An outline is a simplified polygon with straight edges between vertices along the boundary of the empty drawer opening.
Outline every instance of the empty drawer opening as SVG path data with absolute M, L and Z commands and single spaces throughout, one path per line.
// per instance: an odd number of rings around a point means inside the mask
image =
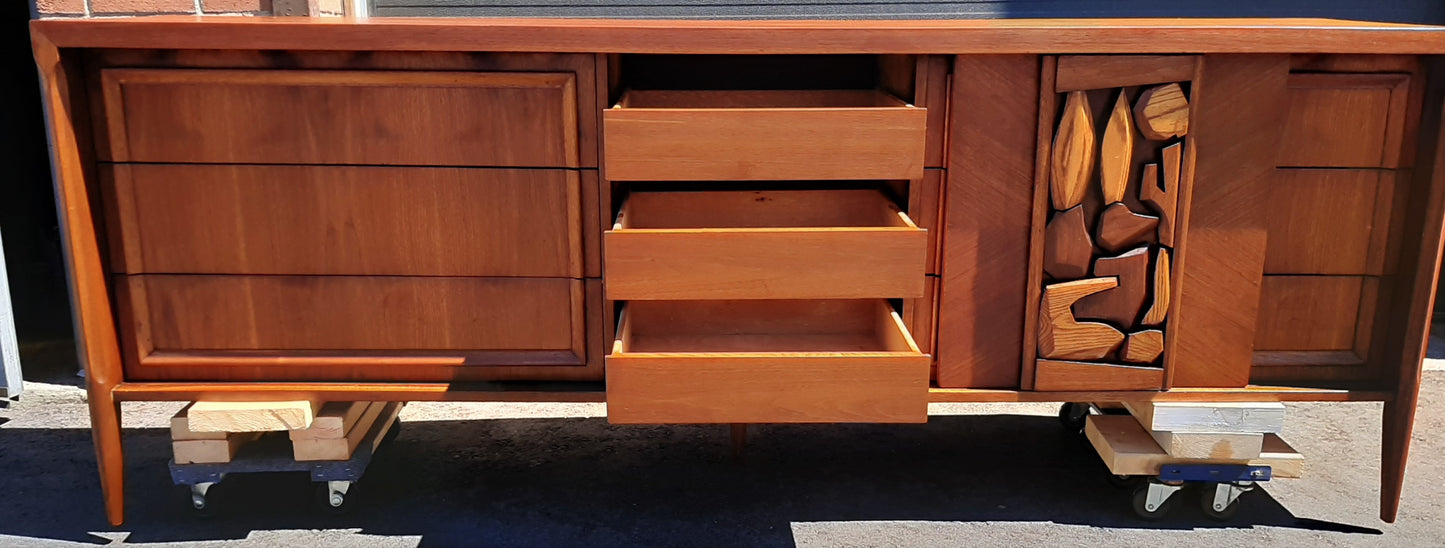
M 881 90 L 859 90 L 836 89 L 832 90 L 628 90 L 613 108 L 628 109 L 791 109 L 806 108 L 813 109 L 906 108 L 910 103 Z
M 686 353 L 738 353 L 749 354 L 808 353 L 921 354 L 898 315 L 884 299 L 859 299 L 855 300 L 755 300 L 733 301 L 640 301 L 627 303 L 613 354 Z
M 621 84 L 634 89 L 682 90 L 697 89 L 873 89 L 888 85 L 904 88 L 896 91 L 911 94 L 916 62 L 911 55 L 723 55 L 629 54 L 617 57 L 618 63 L 612 67 Z
M 630 195 L 617 216 L 613 230 L 634 229 L 802 229 L 836 227 L 893 229 L 919 232 L 915 223 L 881 191 L 870 189 L 851 190 L 635 192 Z

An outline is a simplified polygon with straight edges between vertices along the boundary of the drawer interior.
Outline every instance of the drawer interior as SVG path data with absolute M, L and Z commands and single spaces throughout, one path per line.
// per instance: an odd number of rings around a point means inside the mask
M 813 353 L 921 354 L 898 315 L 885 299 L 843 300 L 637 301 L 626 304 L 613 350 L 613 354 L 694 353 L 784 354 Z
M 847 227 L 852 228 L 887 228 L 903 230 L 920 230 L 912 220 L 879 189 L 847 189 L 841 190 L 716 191 L 633 192 L 628 197 L 617 215 L 613 230 L 641 229 L 797 228 Z

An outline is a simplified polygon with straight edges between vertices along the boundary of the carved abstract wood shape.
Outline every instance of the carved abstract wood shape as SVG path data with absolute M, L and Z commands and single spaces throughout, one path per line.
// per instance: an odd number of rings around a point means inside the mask
M 1057 280 L 1068 280 L 1082 278 L 1088 275 L 1088 271 L 1093 251 L 1093 244 L 1084 222 L 1083 206 L 1079 205 L 1057 214 L 1047 224 L 1045 234 L 1044 269 L 1047 275 Z
M 1119 355 L 1122 360 L 1135 363 L 1152 363 L 1162 354 L 1164 343 L 1164 332 L 1156 329 L 1142 331 L 1129 334 L 1121 347 Z
M 1150 88 L 1141 94 L 1135 106 L 1135 112 L 1140 132 L 1149 140 L 1162 140 L 1187 134 L 1189 126 L 1189 104 L 1180 85 L 1175 82 Z
M 1100 166 L 1100 180 L 1105 203 L 1120 202 L 1124 197 L 1132 165 L 1132 154 L 1134 146 L 1134 125 L 1125 92 L 1121 91 L 1116 101 L 1106 126 L 1101 145 Z
M 1071 309 L 1074 303 L 1083 298 L 1116 287 L 1118 282 L 1116 278 L 1091 278 L 1046 286 L 1043 290 L 1038 330 L 1038 350 L 1040 358 L 1095 360 L 1105 357 L 1124 340 L 1124 334 L 1108 325 L 1095 322 L 1080 322 L 1075 319 Z
M 1140 247 L 1115 257 L 1098 258 L 1094 263 L 1093 274 L 1097 277 L 1112 276 L 1117 278 L 1117 284 L 1115 288 L 1081 299 L 1073 308 L 1075 318 L 1101 320 L 1126 328 L 1133 326 L 1148 296 L 1150 258 L 1147 247 Z
M 1159 244 L 1169 247 L 1174 246 L 1174 219 L 1177 207 L 1177 184 L 1161 187 L 1161 181 L 1157 164 L 1145 164 L 1143 171 L 1143 176 L 1140 186 L 1139 199 L 1150 207 L 1160 216 L 1157 230 Z
M 1092 117 L 1085 92 L 1077 91 L 1068 94 L 1063 113 L 1055 134 L 1050 170 L 1050 189 L 1053 208 L 1060 211 L 1069 209 L 1082 203 L 1095 166 L 1096 154 L 1095 132 Z
M 1122 203 L 1116 202 L 1107 206 L 1101 214 L 1096 231 L 1096 241 L 1101 248 L 1113 253 L 1153 241 L 1159 218 L 1135 213 Z
M 1144 326 L 1155 326 L 1163 323 L 1166 318 L 1170 302 L 1171 291 L 1170 280 L 1170 265 L 1169 248 L 1160 248 L 1157 252 L 1153 275 L 1153 302 L 1141 321 Z

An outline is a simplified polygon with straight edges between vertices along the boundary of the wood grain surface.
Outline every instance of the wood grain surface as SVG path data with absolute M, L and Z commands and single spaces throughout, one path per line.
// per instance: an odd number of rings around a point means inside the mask
M 579 179 L 576 171 L 552 170 L 285 166 L 153 165 L 111 165 L 113 187 L 107 188 L 122 244 L 113 270 L 129 273 L 582 277 L 584 247 Z
M 1035 158 L 1038 136 L 1040 60 L 1035 56 L 956 56 L 951 104 L 989 104 L 988 109 L 950 109 L 949 166 L 944 208 L 945 218 L 941 264 L 937 383 L 943 387 L 1009 388 L 1019 386 L 1029 274 L 1029 256 L 1019 252 L 1031 248 Z
M 306 71 L 183 69 L 103 69 L 101 75 L 110 148 L 100 150 L 102 160 L 148 162 L 297 163 L 547 167 L 578 167 L 576 74 L 567 73 L 507 73 L 391 71 Z
M 922 178 L 927 134 L 927 109 L 911 106 L 881 91 L 826 90 L 822 91 L 629 91 L 616 106 L 603 112 L 605 177 L 614 181 L 769 180 L 867 179 L 893 180 Z

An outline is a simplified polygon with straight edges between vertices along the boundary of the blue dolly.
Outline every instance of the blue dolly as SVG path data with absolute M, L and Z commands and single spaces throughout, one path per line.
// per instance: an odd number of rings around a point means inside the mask
M 1202 484 L 1200 503 L 1201 509 L 1207 517 L 1220 521 L 1228 520 L 1238 512 L 1238 498 L 1260 483 L 1269 481 L 1272 476 L 1272 467 L 1259 465 L 1191 463 L 1176 463 L 1161 466 L 1158 476 L 1127 476 L 1109 475 L 1110 483 L 1120 487 L 1135 487 L 1132 498 L 1132 507 L 1137 516 L 1151 521 L 1160 519 L 1171 510 L 1176 499 L 1174 495 L 1188 484 Z M 1064 403 L 1059 412 L 1059 419 L 1065 428 L 1082 436 L 1086 417 L 1091 414 L 1112 414 L 1122 412 L 1118 409 L 1106 409 L 1090 403 Z
M 178 464 L 173 459 L 168 463 L 173 483 L 189 487 L 191 508 L 199 516 L 209 516 L 215 513 L 216 503 L 208 498 L 215 486 L 230 474 L 270 472 L 309 472 L 312 480 L 316 485 L 316 506 L 327 513 L 340 514 L 348 512 L 354 505 L 348 495 L 365 472 L 374 455 L 374 448 L 379 448 L 375 438 L 382 436 L 382 444 L 388 444 L 398 436 L 401 424 L 399 419 L 386 424 L 378 420 L 346 461 L 295 461 L 289 437 L 284 433 L 270 433 L 255 441 L 242 446 L 230 463 Z

